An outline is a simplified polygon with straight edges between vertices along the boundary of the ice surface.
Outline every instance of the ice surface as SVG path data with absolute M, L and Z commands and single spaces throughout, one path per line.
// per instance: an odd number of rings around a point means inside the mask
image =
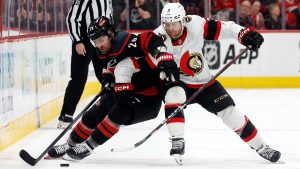
M 109 169 L 130 169 L 135 168 L 140 169 L 149 168 L 153 169 L 170 168 L 185 168 L 219 169 L 300 169 L 300 93 L 300 89 L 229 89 L 229 94 L 234 98 L 237 108 L 249 117 L 269 145 L 281 151 L 282 155 L 281 161 L 286 162 L 273 164 L 263 159 L 234 133 L 229 129 L 216 117 L 197 105 L 191 105 L 185 110 L 186 122 L 186 131 L 185 135 L 186 143 L 186 152 L 183 166 L 177 166 L 176 162 L 169 156 L 169 150 L 171 145 L 168 138 L 168 133 L 165 126 L 151 137 L 149 140 L 139 147 L 131 151 L 115 153 L 110 152 L 110 148 L 131 145 L 143 138 L 162 121 L 164 117 L 163 113 L 160 113 L 159 117 L 154 120 L 139 124 L 122 128 L 117 135 L 102 146 L 97 148 L 94 153 L 87 158 L 79 162 L 68 162 L 61 160 L 42 160 L 34 167 L 27 164 L 18 156 L 20 149 L 26 149 L 33 157 L 38 157 L 62 130 L 55 129 L 57 121 L 53 120 L 45 126 L 24 138 L 0 153 L 0 169 L 24 169 L 31 168 L 48 169 L 61 168 L 60 163 L 68 163 L 72 169 L 94 169 L 98 168 Z M 85 100 L 77 109 L 80 111 L 87 102 Z M 65 142 L 66 136 L 60 142 Z

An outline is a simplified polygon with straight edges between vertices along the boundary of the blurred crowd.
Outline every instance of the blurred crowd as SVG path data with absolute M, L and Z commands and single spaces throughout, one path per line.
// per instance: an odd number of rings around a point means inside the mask
M 26 33 L 26 31 L 31 32 L 66 32 L 67 30 L 66 24 L 65 22 L 67 14 L 73 0 L 1 0 L 1 15 L 2 29 L 8 29 L 16 30 L 20 29 L 22 31 Z
M 240 24 L 247 27 L 252 26 L 258 29 L 300 29 L 300 0 L 242 0 L 238 1 L 234 0 L 212 0 L 212 4 L 213 8 L 212 15 L 219 19 L 224 20 L 232 20 L 236 21 Z M 236 2 L 240 2 L 238 7 L 236 6 Z
M 163 5 L 169 2 L 178 2 L 182 3 L 186 10 L 187 14 L 194 14 L 206 17 L 210 17 L 226 21 L 231 20 L 236 22 L 244 26 L 252 26 L 258 29 L 300 29 L 300 0 L 211 0 L 211 4 L 207 5 L 208 0 L 113 0 L 114 16 L 114 21 L 117 26 L 121 28 L 135 30 L 153 29 L 160 24 L 160 13 Z M 73 2 L 73 0 L 1 0 L 0 19 L 2 29 L 16 29 L 25 32 L 66 32 L 67 30 L 65 19 L 68 13 L 69 8 Z M 205 14 L 205 7 L 209 12 Z

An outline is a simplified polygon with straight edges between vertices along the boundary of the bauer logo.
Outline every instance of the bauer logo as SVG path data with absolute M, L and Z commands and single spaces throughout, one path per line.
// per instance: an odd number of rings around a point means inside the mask
M 220 66 L 220 43 L 218 41 L 206 40 L 205 41 L 202 50 L 203 53 L 207 61 L 208 65 L 210 68 L 211 69 L 218 69 Z

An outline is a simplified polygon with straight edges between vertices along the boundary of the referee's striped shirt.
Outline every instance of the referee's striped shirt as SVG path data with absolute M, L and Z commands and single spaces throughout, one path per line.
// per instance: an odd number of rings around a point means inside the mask
M 66 20 L 69 33 L 73 42 L 78 42 L 76 43 L 82 42 L 84 36 L 87 36 L 87 30 L 91 20 L 95 19 L 101 16 L 105 16 L 111 19 L 112 19 L 112 0 L 74 0 L 70 9 Z

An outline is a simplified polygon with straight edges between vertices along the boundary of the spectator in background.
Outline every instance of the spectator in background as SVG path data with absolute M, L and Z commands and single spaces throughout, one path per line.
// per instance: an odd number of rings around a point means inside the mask
M 36 0 L 31 0 L 30 3 L 29 13 L 28 17 L 29 17 L 30 30 L 32 31 L 36 31 L 37 27 L 37 15 L 36 4 Z
M 300 29 L 300 2 L 299 0 L 297 8 L 293 10 L 287 14 L 287 29 Z
M 160 0 L 149 0 L 150 4 L 152 7 L 152 18 L 154 22 L 156 28 L 157 27 L 160 25 L 160 13 L 162 10 L 163 6 Z
M 253 26 L 253 24 L 252 20 L 250 16 L 251 12 L 250 14 L 251 8 L 251 2 L 248 0 L 243 0 L 245 1 L 241 2 L 240 7 L 240 16 L 239 14 L 240 25 L 247 27 L 249 27 Z
M 181 1 L 181 3 L 184 7 L 186 11 L 186 14 L 189 15 L 200 15 L 200 9 L 198 5 L 197 4 L 196 0 L 183 0 L 185 1 Z
M 16 12 L 17 17 L 20 18 L 20 29 L 25 30 L 23 29 L 27 29 L 27 7 L 26 0 L 22 0 L 22 1 Z
M 62 1 L 58 1 L 56 2 L 56 6 L 57 22 L 57 29 L 56 27 L 57 32 L 61 32 L 63 31 L 62 28 L 63 30 L 63 25 L 65 22 L 65 18 L 63 9 L 63 5 L 60 3 L 64 3 Z
M 285 4 L 284 2 L 285 6 L 285 8 L 286 12 L 290 12 L 296 9 L 297 9 L 297 4 L 299 0 L 285 0 Z M 282 2 L 282 0 L 278 0 L 278 4 L 281 8 Z
M 231 16 L 235 15 L 235 13 L 234 12 L 236 7 L 235 0 L 212 0 L 212 4 L 214 7 L 216 15 L 216 18 L 220 20 L 226 21 L 230 20 Z
M 281 29 L 281 24 L 280 9 L 279 5 L 276 3 L 272 4 L 270 4 L 268 8 L 268 13 L 270 13 L 266 16 L 265 21 L 265 25 L 266 29 Z
M 268 6 L 271 4 L 276 3 L 279 1 L 277 0 L 260 0 L 261 4 L 261 8 L 260 11 L 263 15 L 265 18 L 268 13 Z
M 250 15 L 251 3 L 249 0 L 244 0 L 240 5 L 240 12 L 239 17 L 240 25 L 246 27 L 251 27 L 255 25 L 253 23 Z
M 125 22 L 128 18 L 129 19 L 130 25 L 130 29 L 139 30 L 139 29 L 143 30 L 148 29 L 154 29 L 155 27 L 155 22 L 152 15 L 156 15 L 152 12 L 155 7 L 151 6 L 148 0 L 130 0 L 129 5 L 129 7 L 127 2 L 127 7 L 125 8 L 121 14 L 121 21 Z
M 8 15 L 9 15 L 8 22 L 9 22 L 9 26 L 12 27 L 16 27 L 14 28 L 18 27 L 18 19 L 17 12 L 16 12 L 18 8 L 18 4 L 16 0 L 12 0 L 10 6 L 10 11 Z
M 63 3 L 62 7 L 63 15 L 64 22 L 63 23 L 63 31 L 67 31 L 68 30 L 67 23 L 66 24 L 65 19 L 68 15 L 69 9 L 72 5 L 74 0 L 65 0 L 61 3 Z
M 265 25 L 264 23 L 265 21 L 263 16 L 261 12 L 260 11 L 261 5 L 260 1 L 257 0 L 253 2 L 251 9 L 251 16 L 254 28 L 257 29 L 265 29 Z
M 122 11 L 124 11 L 125 7 L 128 11 L 128 8 L 126 8 L 126 5 L 128 2 L 127 3 L 123 0 L 114 0 L 112 1 L 114 14 L 113 17 L 114 24 L 118 30 L 119 28 L 124 29 L 126 24 L 125 22 L 127 18 L 126 17 L 125 15 L 123 18 L 121 17 Z
M 45 19 L 46 21 L 45 14 L 44 1 L 42 0 L 38 0 L 37 10 L 37 14 L 38 28 L 39 32 L 41 32 L 45 31 Z
M 55 2 L 54 4 L 54 0 L 47 0 L 47 8 L 46 15 L 48 15 L 47 26 L 47 31 L 50 32 L 54 32 L 55 30 L 55 21 L 54 8 L 55 6 L 53 5 L 57 5 L 59 4 Z
M 184 7 L 189 6 L 195 6 L 196 2 L 195 0 L 181 0 L 181 2 L 180 2 Z

